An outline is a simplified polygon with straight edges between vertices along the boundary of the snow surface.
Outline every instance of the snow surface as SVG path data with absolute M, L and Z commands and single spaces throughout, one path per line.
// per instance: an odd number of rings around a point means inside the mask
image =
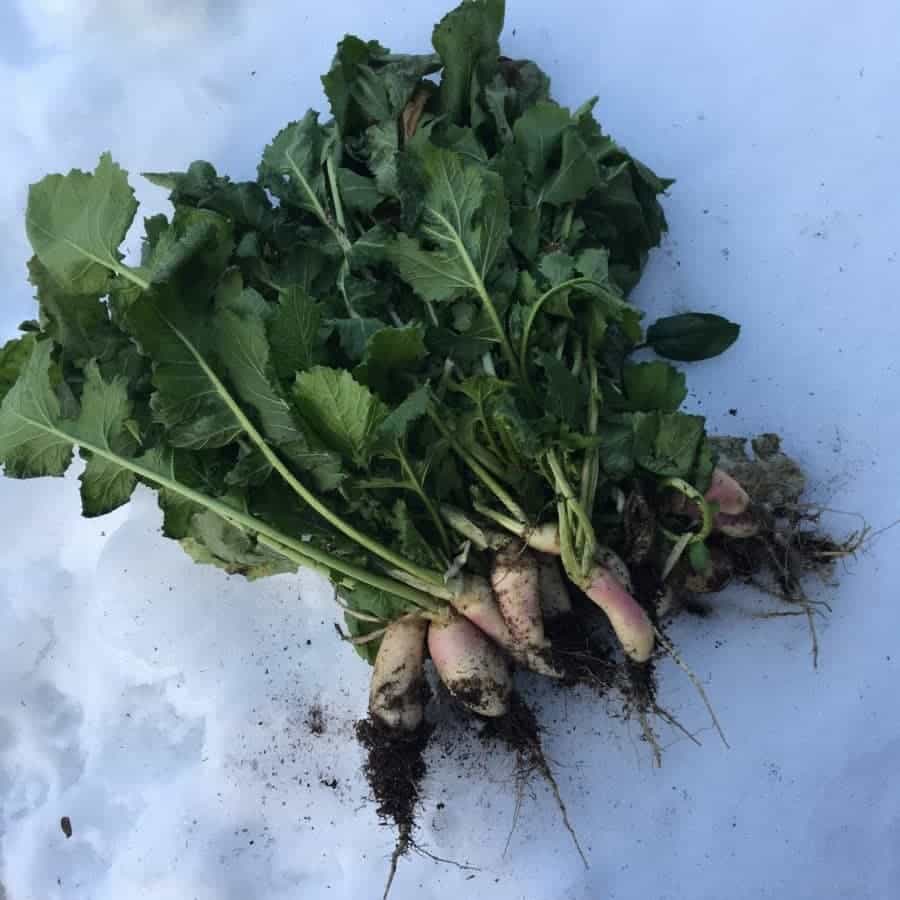
M 218 900 L 379 897 L 392 841 L 368 798 L 351 726 L 365 707 L 367 667 L 336 640 L 334 607 L 322 583 L 308 574 L 251 584 L 196 566 L 158 534 L 159 518 L 149 493 L 103 521 L 80 520 L 74 479 L 0 483 L 0 896 L 10 900 Z M 877 529 L 900 516 L 898 388 L 900 184 L 900 7 L 890 0 L 723 3 L 712 0 L 599 4 L 511 0 L 505 46 L 510 55 L 538 58 L 552 74 L 558 98 L 574 104 L 598 92 L 601 120 L 618 139 L 677 183 L 667 204 L 672 236 L 653 260 L 638 297 L 653 313 L 694 308 L 719 311 L 745 325 L 740 345 L 720 359 L 690 367 L 693 402 L 720 432 L 778 431 L 812 476 L 814 498 L 836 510 L 861 511 Z M 674 664 L 662 664 L 663 703 L 703 739 L 702 748 L 670 731 L 662 770 L 654 770 L 636 725 L 612 718 L 594 699 L 532 689 L 563 795 L 591 862 L 584 870 L 542 783 L 525 796 L 515 830 L 511 758 L 430 754 L 418 839 L 430 853 L 478 868 L 469 871 L 414 855 L 401 862 L 395 899 L 484 896 L 505 900 L 759 898 L 886 900 L 900 896 L 898 529 L 882 534 L 832 585 L 811 588 L 835 610 L 820 630 L 821 666 L 813 671 L 805 620 L 752 618 L 766 602 L 737 588 L 720 597 L 713 617 L 678 622 L 672 636 L 709 689 L 732 748 L 719 744 L 693 688 Z M 262 146 L 283 123 L 322 101 L 317 79 L 345 30 L 380 39 L 396 49 L 424 49 L 444 0 L 392 3 L 389 14 L 346 0 L 315 4 L 235 0 L 7 0 L 0 12 L 0 85 L 7 128 L 0 135 L 0 266 L 5 292 L 0 321 L 4 336 L 33 311 L 23 266 L 28 253 L 21 221 L 27 184 L 47 172 L 90 167 L 106 148 L 129 170 L 181 168 L 204 157 L 236 177 L 250 177 Z M 142 185 L 147 213 L 163 207 L 163 193 Z M 828 523 L 839 533 L 858 526 L 854 518 L 834 513 Z M 323 710 L 324 733 L 313 734 L 315 706 Z M 73 823 L 70 840 L 59 829 L 62 815 Z

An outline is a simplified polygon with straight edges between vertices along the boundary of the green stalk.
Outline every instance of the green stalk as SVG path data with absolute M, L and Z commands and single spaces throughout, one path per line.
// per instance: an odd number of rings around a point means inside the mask
M 424 608 L 438 610 L 442 607 L 432 598 L 397 581 L 380 576 L 310 544 L 302 542 L 282 533 L 267 523 L 191 488 L 135 460 L 121 456 L 101 446 L 69 434 L 45 422 L 21 416 L 27 423 L 110 462 L 159 487 L 170 491 L 220 516 L 228 522 L 256 535 L 258 539 L 265 538 L 288 548 L 303 559 L 303 564 L 312 565 L 320 571 L 337 572 L 381 590 L 385 590 Z
M 193 345 L 172 323 L 164 320 L 189 351 L 243 429 L 270 464 L 301 499 L 334 527 L 372 553 L 397 567 L 407 571 L 426 582 L 437 584 L 442 582 L 440 574 L 424 568 L 406 559 L 389 548 L 362 532 L 333 512 L 299 481 L 270 446 L 202 356 Z
M 411 464 L 409 458 L 398 440 L 396 450 L 402 470 L 412 485 L 415 493 L 419 496 L 439 534 L 444 554 L 444 564 L 448 566 L 451 553 L 451 545 L 442 519 L 433 501 L 426 492 L 422 483 Z
M 561 499 L 558 504 L 562 503 L 566 521 L 560 520 L 560 536 L 563 541 L 563 528 L 565 524 L 565 532 L 572 537 L 572 529 L 567 515 L 572 515 L 578 530 L 578 534 L 574 536 L 581 545 L 581 560 L 578 570 L 585 577 L 590 570 L 597 541 L 592 522 L 576 496 L 566 476 L 555 450 L 550 450 L 545 456 L 553 474 L 557 492 Z M 573 545 L 570 550 L 573 559 L 578 555 Z
M 347 235 L 348 231 L 343 206 L 336 174 L 334 159 L 333 155 L 329 155 L 326 165 L 327 174 L 338 226 L 342 234 Z
M 599 289 L 620 304 L 622 303 L 621 299 L 611 295 L 602 283 L 588 277 L 579 277 L 564 282 L 549 289 L 534 303 L 530 309 L 524 325 L 520 346 L 519 359 L 519 369 L 524 374 L 527 370 L 527 353 L 534 324 L 537 317 L 546 302 L 561 291 L 588 285 Z
M 429 407 L 429 415 L 442 435 L 473 472 L 510 512 L 514 516 L 522 522 L 527 521 L 527 517 L 519 505 L 493 475 L 470 453 L 466 449 L 443 423 L 433 408 Z

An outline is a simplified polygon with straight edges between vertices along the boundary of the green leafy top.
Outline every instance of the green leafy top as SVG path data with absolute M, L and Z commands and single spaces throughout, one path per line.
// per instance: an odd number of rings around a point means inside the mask
M 466 0 L 434 27 L 434 53 L 398 54 L 371 40 L 345 36 L 323 81 L 333 117 L 324 122 L 314 110 L 285 126 L 264 149 L 255 181 L 234 182 L 200 160 L 183 172 L 150 172 L 146 178 L 169 191 L 173 213 L 146 219 L 140 265 L 125 265 L 121 245 L 138 209 L 126 172 L 104 153 L 93 173 L 51 174 L 30 188 L 25 226 L 35 254 L 28 267 L 39 309 L 20 337 L 0 348 L 0 461 L 10 477 L 61 475 L 77 450 L 86 462 L 80 485 L 85 515 L 100 515 L 126 502 L 139 482 L 158 490 L 165 534 L 180 541 L 194 559 L 253 577 L 310 566 L 328 574 L 349 606 L 348 629 L 359 639 L 410 609 L 441 616 L 459 547 L 440 511 L 445 504 L 510 525 L 558 518 L 568 573 L 578 581 L 599 537 L 615 543 L 622 491 L 650 494 L 673 476 L 705 488 L 714 458 L 702 418 L 679 411 L 686 396 L 685 376 L 667 362 L 630 359 L 643 346 L 671 360 L 699 360 L 728 349 L 739 329 L 720 317 L 694 313 L 662 319 L 643 331 L 641 314 L 626 299 L 667 226 L 658 196 L 670 186 L 606 135 L 593 117 L 594 99 L 572 112 L 551 100 L 549 77 L 533 62 L 502 57 L 503 0 Z M 378 640 L 359 646 L 370 659 Z

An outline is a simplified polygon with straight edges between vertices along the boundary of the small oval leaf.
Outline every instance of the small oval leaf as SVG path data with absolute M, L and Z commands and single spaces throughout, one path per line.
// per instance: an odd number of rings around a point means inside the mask
M 698 361 L 714 357 L 724 352 L 737 340 L 740 332 L 740 326 L 718 315 L 705 313 L 687 313 L 657 320 L 647 331 L 647 343 L 662 357 L 682 361 Z

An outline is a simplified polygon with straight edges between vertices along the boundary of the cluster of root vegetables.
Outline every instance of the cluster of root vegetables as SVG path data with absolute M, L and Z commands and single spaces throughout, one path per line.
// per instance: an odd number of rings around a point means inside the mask
M 627 708 L 637 715 L 658 759 L 659 751 L 649 717 L 655 714 L 681 727 L 655 700 L 654 657 L 667 652 L 693 679 L 705 702 L 703 690 L 665 635 L 660 624 L 683 607 L 697 609 L 697 595 L 718 592 L 736 576 L 796 606 L 792 613 L 808 615 L 814 644 L 816 606 L 805 597 L 800 581 L 805 572 L 826 567 L 858 546 L 858 540 L 840 546 L 817 531 L 817 516 L 798 504 L 804 481 L 798 466 L 781 452 L 775 435 L 753 441 L 757 460 L 738 457 L 722 456 L 740 480 L 718 467 L 704 499 L 716 511 L 706 567 L 700 572 L 685 559 L 663 561 L 651 552 L 646 532 L 657 526 L 650 505 L 639 494 L 629 498 L 624 514 L 626 535 L 617 545 L 622 554 L 600 546 L 588 589 L 582 591 L 566 579 L 559 558 L 559 536 L 553 524 L 516 536 L 487 531 L 483 547 L 491 557 L 489 577 L 469 574 L 448 618 L 435 622 L 411 614 L 391 624 L 384 633 L 372 675 L 368 717 L 356 730 L 368 753 L 366 772 L 381 815 L 398 826 L 399 837 L 392 865 L 392 878 L 398 857 L 411 846 L 419 783 L 425 771 L 422 755 L 432 727 L 426 721 L 426 707 L 432 696 L 424 669 L 429 658 L 439 683 L 460 710 L 483 722 L 483 734 L 505 741 L 519 756 L 522 769 L 543 776 L 552 789 L 577 848 L 578 844 L 541 746 L 537 720 L 513 687 L 513 669 L 530 670 L 564 685 L 582 684 L 622 693 Z M 668 505 L 667 514 L 692 519 L 690 504 Z M 612 637 L 613 648 L 597 639 Z

